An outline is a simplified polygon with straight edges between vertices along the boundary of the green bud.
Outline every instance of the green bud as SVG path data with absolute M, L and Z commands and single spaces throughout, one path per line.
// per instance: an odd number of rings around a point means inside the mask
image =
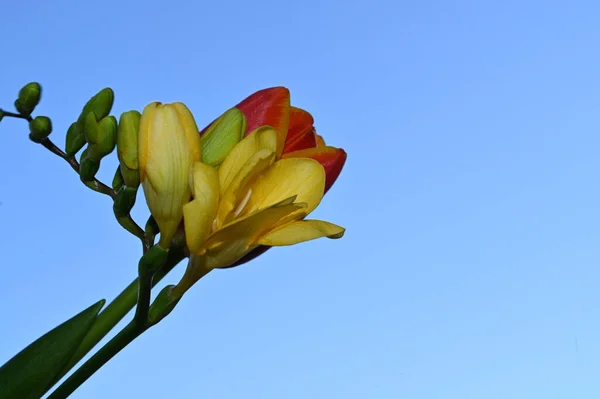
M 93 112 L 89 112 L 85 118 L 83 124 L 84 129 L 83 131 L 85 139 L 90 145 L 94 145 L 98 143 L 100 133 L 98 123 L 95 115 Z
M 129 169 L 128 167 L 122 164 L 120 166 L 121 173 L 124 179 L 126 185 L 129 187 L 137 188 L 140 184 L 140 175 L 138 170 Z
M 82 153 L 80 161 L 80 177 L 81 181 L 86 182 L 93 180 L 100 167 L 100 162 L 96 160 L 89 156 L 89 148 Z
M 117 167 L 112 183 L 112 187 L 115 191 L 119 191 L 125 184 L 124 180 L 119 167 Z
M 137 111 L 129 111 L 122 114 L 119 121 L 119 126 L 117 143 L 118 157 L 121 163 L 126 165 L 129 169 L 138 169 L 138 136 L 141 114 Z
M 4 112 L 0 109 L 0 120 L 1 122 L 4 116 Z
M 108 155 L 115 149 L 117 137 L 117 119 L 113 116 L 109 116 L 104 118 L 100 121 L 98 125 L 99 131 L 99 137 L 97 143 L 93 146 L 95 151 L 100 157 L 104 157 Z
M 65 147 L 67 155 L 73 156 L 82 149 L 86 142 L 86 140 L 80 124 L 74 121 L 70 126 L 67 132 L 66 137 L 66 143 Z
M 136 200 L 137 192 L 137 188 L 132 188 L 124 186 L 119 191 L 116 198 L 114 203 L 113 208 L 114 213 L 117 218 L 126 217 L 130 212 L 135 204 Z
M 138 270 L 140 277 L 144 276 L 153 275 L 166 263 L 168 255 L 168 250 L 162 248 L 158 245 L 155 245 L 149 249 L 141 258 L 138 265 Z
M 50 118 L 43 116 L 36 117 L 29 123 L 30 133 L 29 137 L 33 142 L 40 143 L 50 135 L 52 131 L 52 124 Z
M 83 123 L 87 117 L 90 112 L 94 113 L 97 121 L 102 119 L 109 115 L 111 109 L 114 101 L 114 93 L 112 89 L 108 88 L 104 88 L 89 100 L 83 108 L 82 112 L 79 117 L 78 122 Z
M 173 294 L 174 285 L 168 285 L 161 290 L 154 301 L 150 307 L 148 316 L 150 325 L 155 325 L 168 315 L 175 307 L 181 298 Z
M 19 92 L 18 98 L 15 102 L 15 107 L 20 114 L 29 116 L 33 111 L 38 104 L 41 98 L 41 93 L 42 89 L 39 83 L 31 82 L 24 86 Z
M 85 129 L 84 131 L 86 139 L 89 143 L 88 156 L 97 161 L 110 154 L 114 149 L 116 144 L 117 128 L 116 118 L 112 116 L 105 117 L 100 122 L 96 122 L 94 114 L 90 113 L 85 121 Z
M 226 112 L 214 122 L 201 138 L 202 152 L 202 159 L 203 163 L 213 166 L 219 166 L 231 150 L 243 137 L 246 130 L 247 122 L 243 113 L 238 108 L 232 108 Z
M 139 126 L 141 115 L 138 111 L 129 111 L 122 114 L 119 121 L 117 140 L 117 151 L 122 175 L 125 180 L 127 186 L 132 187 L 138 187 L 140 183 L 138 157 L 138 140 Z

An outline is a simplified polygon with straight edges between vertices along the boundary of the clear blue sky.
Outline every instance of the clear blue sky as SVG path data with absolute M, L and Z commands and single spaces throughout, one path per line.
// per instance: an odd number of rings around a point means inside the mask
M 91 95 L 106 85 L 116 90 L 115 112 L 139 109 L 151 101 L 185 101 L 202 126 L 255 90 L 281 84 L 291 89 L 293 103 L 312 111 L 320 133 L 332 144 L 346 149 L 349 155 L 345 170 L 315 215 L 347 227 L 347 235 L 339 241 L 322 240 L 272 251 L 245 267 L 212 273 L 189 292 L 171 316 L 124 351 L 71 397 L 79 399 L 142 397 L 148 398 L 499 399 L 599 398 L 600 394 L 600 51 L 599 4 L 594 1 L 370 1 L 342 0 L 194 2 L 190 1 L 39 1 L 4 3 L 0 16 L 3 58 L 0 64 L 0 105 L 10 107 L 21 85 L 32 80 L 43 82 L 45 92 L 38 112 L 52 116 L 56 131 L 53 138 L 62 145 L 65 130 Z M 135 275 L 139 244 L 113 221 L 110 201 L 84 188 L 66 164 L 27 140 L 27 127 L 20 121 L 4 120 L 0 125 L 0 244 L 2 279 L 0 294 L 0 363 L 6 360 L 38 336 L 100 298 L 112 299 Z M 110 180 L 115 163 L 109 161 L 100 176 Z M 183 271 L 183 263 L 166 281 L 175 283 Z M 134 215 L 142 222 L 148 212 L 140 206 Z

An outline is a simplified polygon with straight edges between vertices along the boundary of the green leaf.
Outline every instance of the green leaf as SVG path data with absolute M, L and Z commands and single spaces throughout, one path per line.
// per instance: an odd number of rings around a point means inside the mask
M 94 323 L 100 310 L 105 305 L 105 300 L 101 300 L 44 335 L 17 354 L 0 368 L 0 399 L 38 399 L 50 388 L 50 384 L 54 382 L 54 377 L 61 371 L 75 351 L 88 331 Z

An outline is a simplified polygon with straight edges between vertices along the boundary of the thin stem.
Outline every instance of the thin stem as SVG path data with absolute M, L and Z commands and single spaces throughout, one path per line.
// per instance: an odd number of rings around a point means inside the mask
M 80 166 L 74 155 L 68 155 L 58 147 L 48 138 L 45 138 L 40 144 L 54 154 L 58 156 L 67 162 L 75 172 L 79 174 Z M 85 183 L 86 186 L 95 191 L 109 196 L 114 200 L 117 194 L 116 191 L 105 184 L 94 178 L 92 181 Z M 29 115 L 24 115 L 17 113 L 6 111 L 0 108 L 5 117 L 10 117 L 27 120 L 29 123 L 34 119 Z
M 155 285 L 179 263 L 184 257 L 188 255 L 182 247 L 183 238 L 178 235 L 174 240 L 165 265 L 147 282 L 150 286 L 148 290 L 143 289 L 143 282 L 137 279 L 125 289 L 99 316 L 91 330 L 85 338 L 66 368 L 55 379 L 53 385 L 59 380 L 117 324 L 136 303 L 136 292 L 146 292 L 150 293 L 150 289 Z M 138 307 L 136 311 L 136 317 L 122 330 L 78 369 L 53 392 L 47 399 L 61 399 L 66 398 L 105 364 L 135 339 L 149 328 L 158 323 L 162 318 L 150 324 L 148 320 L 148 307 L 146 307 L 146 314 L 142 321 L 138 316 L 139 302 L 147 299 L 138 299 Z M 148 295 L 148 306 L 150 298 Z
M 55 381 L 59 380 L 63 377 L 84 357 L 133 309 L 137 302 L 138 288 L 138 279 L 136 279 L 124 289 L 99 315 L 95 323 L 87 334 L 67 365 L 59 374 Z M 152 281 L 152 287 L 157 284 L 178 264 L 184 259 L 185 254 L 181 247 L 171 247 L 167 261 L 163 268 L 157 272 Z
M 48 397 L 48 399 L 62 399 L 66 398 L 70 395 L 99 369 L 147 329 L 145 325 L 140 328 L 133 320 L 103 347 L 88 360 L 52 393 Z
M 75 156 L 67 154 L 59 148 L 48 138 L 39 143 L 54 154 L 65 160 L 71 167 L 75 172 L 79 174 L 80 169 L 80 165 Z M 109 196 L 114 200 L 117 195 L 116 191 L 111 188 L 105 184 L 94 178 L 94 179 L 89 182 L 85 182 L 85 185 L 91 189 L 98 192 Z
M 152 275 L 146 273 L 142 273 L 138 279 L 139 285 L 138 290 L 138 294 L 137 305 L 134 320 L 136 324 L 141 326 L 146 324 L 148 319 L 148 314 L 150 303 L 151 298 L 152 280 Z
M 124 217 L 118 217 L 116 218 L 119 224 L 127 231 L 141 240 L 143 247 L 143 251 L 146 252 L 152 245 L 151 238 L 147 236 L 145 232 L 133 219 L 130 214 Z
M 21 113 L 15 113 L 8 111 L 6 111 L 0 108 L 0 109 L 6 118 L 7 117 L 11 117 L 15 118 L 24 119 L 28 121 L 30 121 L 33 119 L 29 116 L 20 114 Z

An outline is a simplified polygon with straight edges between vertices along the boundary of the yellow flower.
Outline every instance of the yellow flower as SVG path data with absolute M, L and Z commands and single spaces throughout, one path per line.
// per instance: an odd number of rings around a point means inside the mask
M 184 220 L 187 244 L 191 254 L 190 265 L 178 289 L 183 292 L 200 277 L 211 269 L 229 266 L 260 245 L 275 246 L 290 245 L 322 237 L 339 238 L 344 235 L 344 228 L 324 221 L 314 220 L 304 220 L 319 204 L 324 194 L 326 177 L 324 167 L 316 160 L 305 158 L 277 159 L 277 131 L 265 125 L 255 130 L 234 147 L 217 170 L 200 162 L 194 165 L 190 178 L 193 200 L 184 206 Z
M 183 218 L 183 206 L 190 201 L 191 193 L 189 178 L 190 170 L 195 163 L 201 160 L 201 145 L 197 126 L 189 109 L 182 103 L 163 104 L 155 102 L 146 106 L 141 116 L 140 123 L 138 153 L 140 178 L 142 183 L 147 204 L 160 229 L 161 235 L 159 245 L 167 249 Z

